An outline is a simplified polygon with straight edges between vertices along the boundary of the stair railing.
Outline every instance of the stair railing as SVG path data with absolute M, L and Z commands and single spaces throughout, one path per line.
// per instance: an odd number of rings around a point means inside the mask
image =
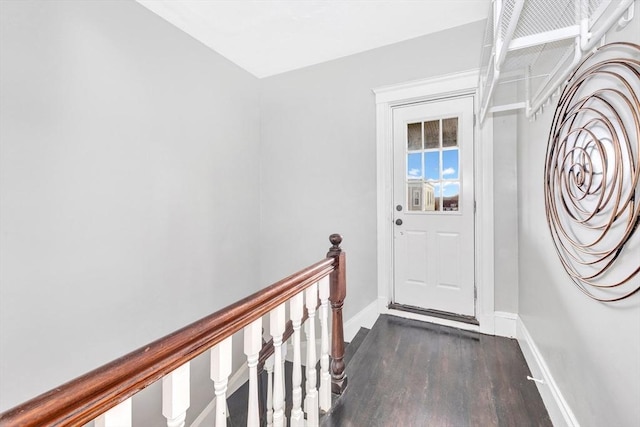
M 132 419 L 131 396 L 162 378 L 162 411 L 169 427 L 184 427 L 190 400 L 189 368 L 190 361 L 207 350 L 211 350 L 211 374 L 216 396 L 215 427 L 227 426 L 226 397 L 228 380 L 232 367 L 232 340 L 235 333 L 244 330 L 244 347 L 249 373 L 249 391 L 247 427 L 259 427 L 261 417 L 267 416 L 267 424 L 279 427 L 287 425 L 285 418 L 283 341 L 293 335 L 293 372 L 292 409 L 289 423 L 290 427 L 315 426 L 319 425 L 319 412 L 329 410 L 331 403 L 331 392 L 341 395 L 347 384 L 344 361 L 344 343 L 342 309 L 346 293 L 345 254 L 340 247 L 342 236 L 333 233 L 330 237 L 332 245 L 326 258 L 288 277 L 229 306 L 9 410 L 0 415 L 0 427 L 81 426 L 95 419 L 95 427 L 129 427 Z M 258 363 L 263 363 L 272 371 L 270 397 L 265 414 L 260 413 L 258 401 Z M 304 406 L 301 379 L 301 324 L 308 317 L 306 377 Z M 315 320 L 318 306 L 321 334 L 320 369 L 320 388 L 316 385 Z M 262 343 L 262 319 L 268 313 L 272 340 L 265 347 Z M 332 310 L 331 359 L 329 364 L 328 306 Z M 289 324 L 285 318 L 287 302 L 289 306 Z

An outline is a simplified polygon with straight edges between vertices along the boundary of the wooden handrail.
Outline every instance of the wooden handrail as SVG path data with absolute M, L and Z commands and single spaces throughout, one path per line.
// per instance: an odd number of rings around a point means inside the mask
M 333 283 L 336 269 L 344 269 L 344 253 L 338 248 L 343 238 L 336 234 L 329 236 L 333 246 L 326 258 L 235 303 L 113 361 L 0 414 L 0 427 L 77 426 L 87 423 L 235 333 L 326 276 L 331 274 L 331 301 L 335 324 L 336 311 L 333 306 L 333 290 L 337 285 Z M 344 355 L 344 345 L 342 341 L 342 349 L 334 350 Z M 335 298 L 344 298 L 343 293 L 336 294 Z M 336 324 L 332 333 L 336 333 Z

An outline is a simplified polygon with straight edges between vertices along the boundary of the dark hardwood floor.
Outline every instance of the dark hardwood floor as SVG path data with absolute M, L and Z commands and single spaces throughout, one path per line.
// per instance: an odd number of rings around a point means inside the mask
M 362 342 L 359 349 L 347 365 L 349 384 L 345 393 L 336 400 L 330 412 L 322 417 L 321 426 L 351 427 L 396 426 L 400 427 L 447 426 L 457 427 L 476 426 L 552 426 L 550 419 L 534 383 L 526 378 L 530 373 L 516 340 L 479 334 L 417 321 L 382 315 Z

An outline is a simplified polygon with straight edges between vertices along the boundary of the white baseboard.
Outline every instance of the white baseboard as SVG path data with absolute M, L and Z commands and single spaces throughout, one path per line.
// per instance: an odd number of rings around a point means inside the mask
M 361 327 L 371 329 L 373 326 L 379 315 L 378 306 L 378 301 L 376 300 L 367 306 L 344 323 L 344 340 L 347 342 L 351 342 Z
M 579 424 L 576 418 L 557 385 L 543 357 L 529 332 L 519 316 L 518 315 L 516 320 L 517 330 L 517 338 L 533 377 L 543 382 L 535 382 L 554 426 L 579 427 Z
M 516 338 L 517 334 L 517 315 L 514 313 L 498 311 L 494 311 L 494 335 L 499 336 L 510 338 Z

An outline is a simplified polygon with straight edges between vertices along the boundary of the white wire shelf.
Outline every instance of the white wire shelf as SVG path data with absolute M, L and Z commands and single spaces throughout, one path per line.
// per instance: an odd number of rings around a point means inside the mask
M 492 0 L 492 12 L 487 23 L 482 50 L 479 83 L 479 116 L 481 124 L 489 113 L 524 108 L 528 118 L 534 118 L 586 55 L 596 47 L 606 32 L 616 24 L 623 26 L 633 18 L 635 0 Z

